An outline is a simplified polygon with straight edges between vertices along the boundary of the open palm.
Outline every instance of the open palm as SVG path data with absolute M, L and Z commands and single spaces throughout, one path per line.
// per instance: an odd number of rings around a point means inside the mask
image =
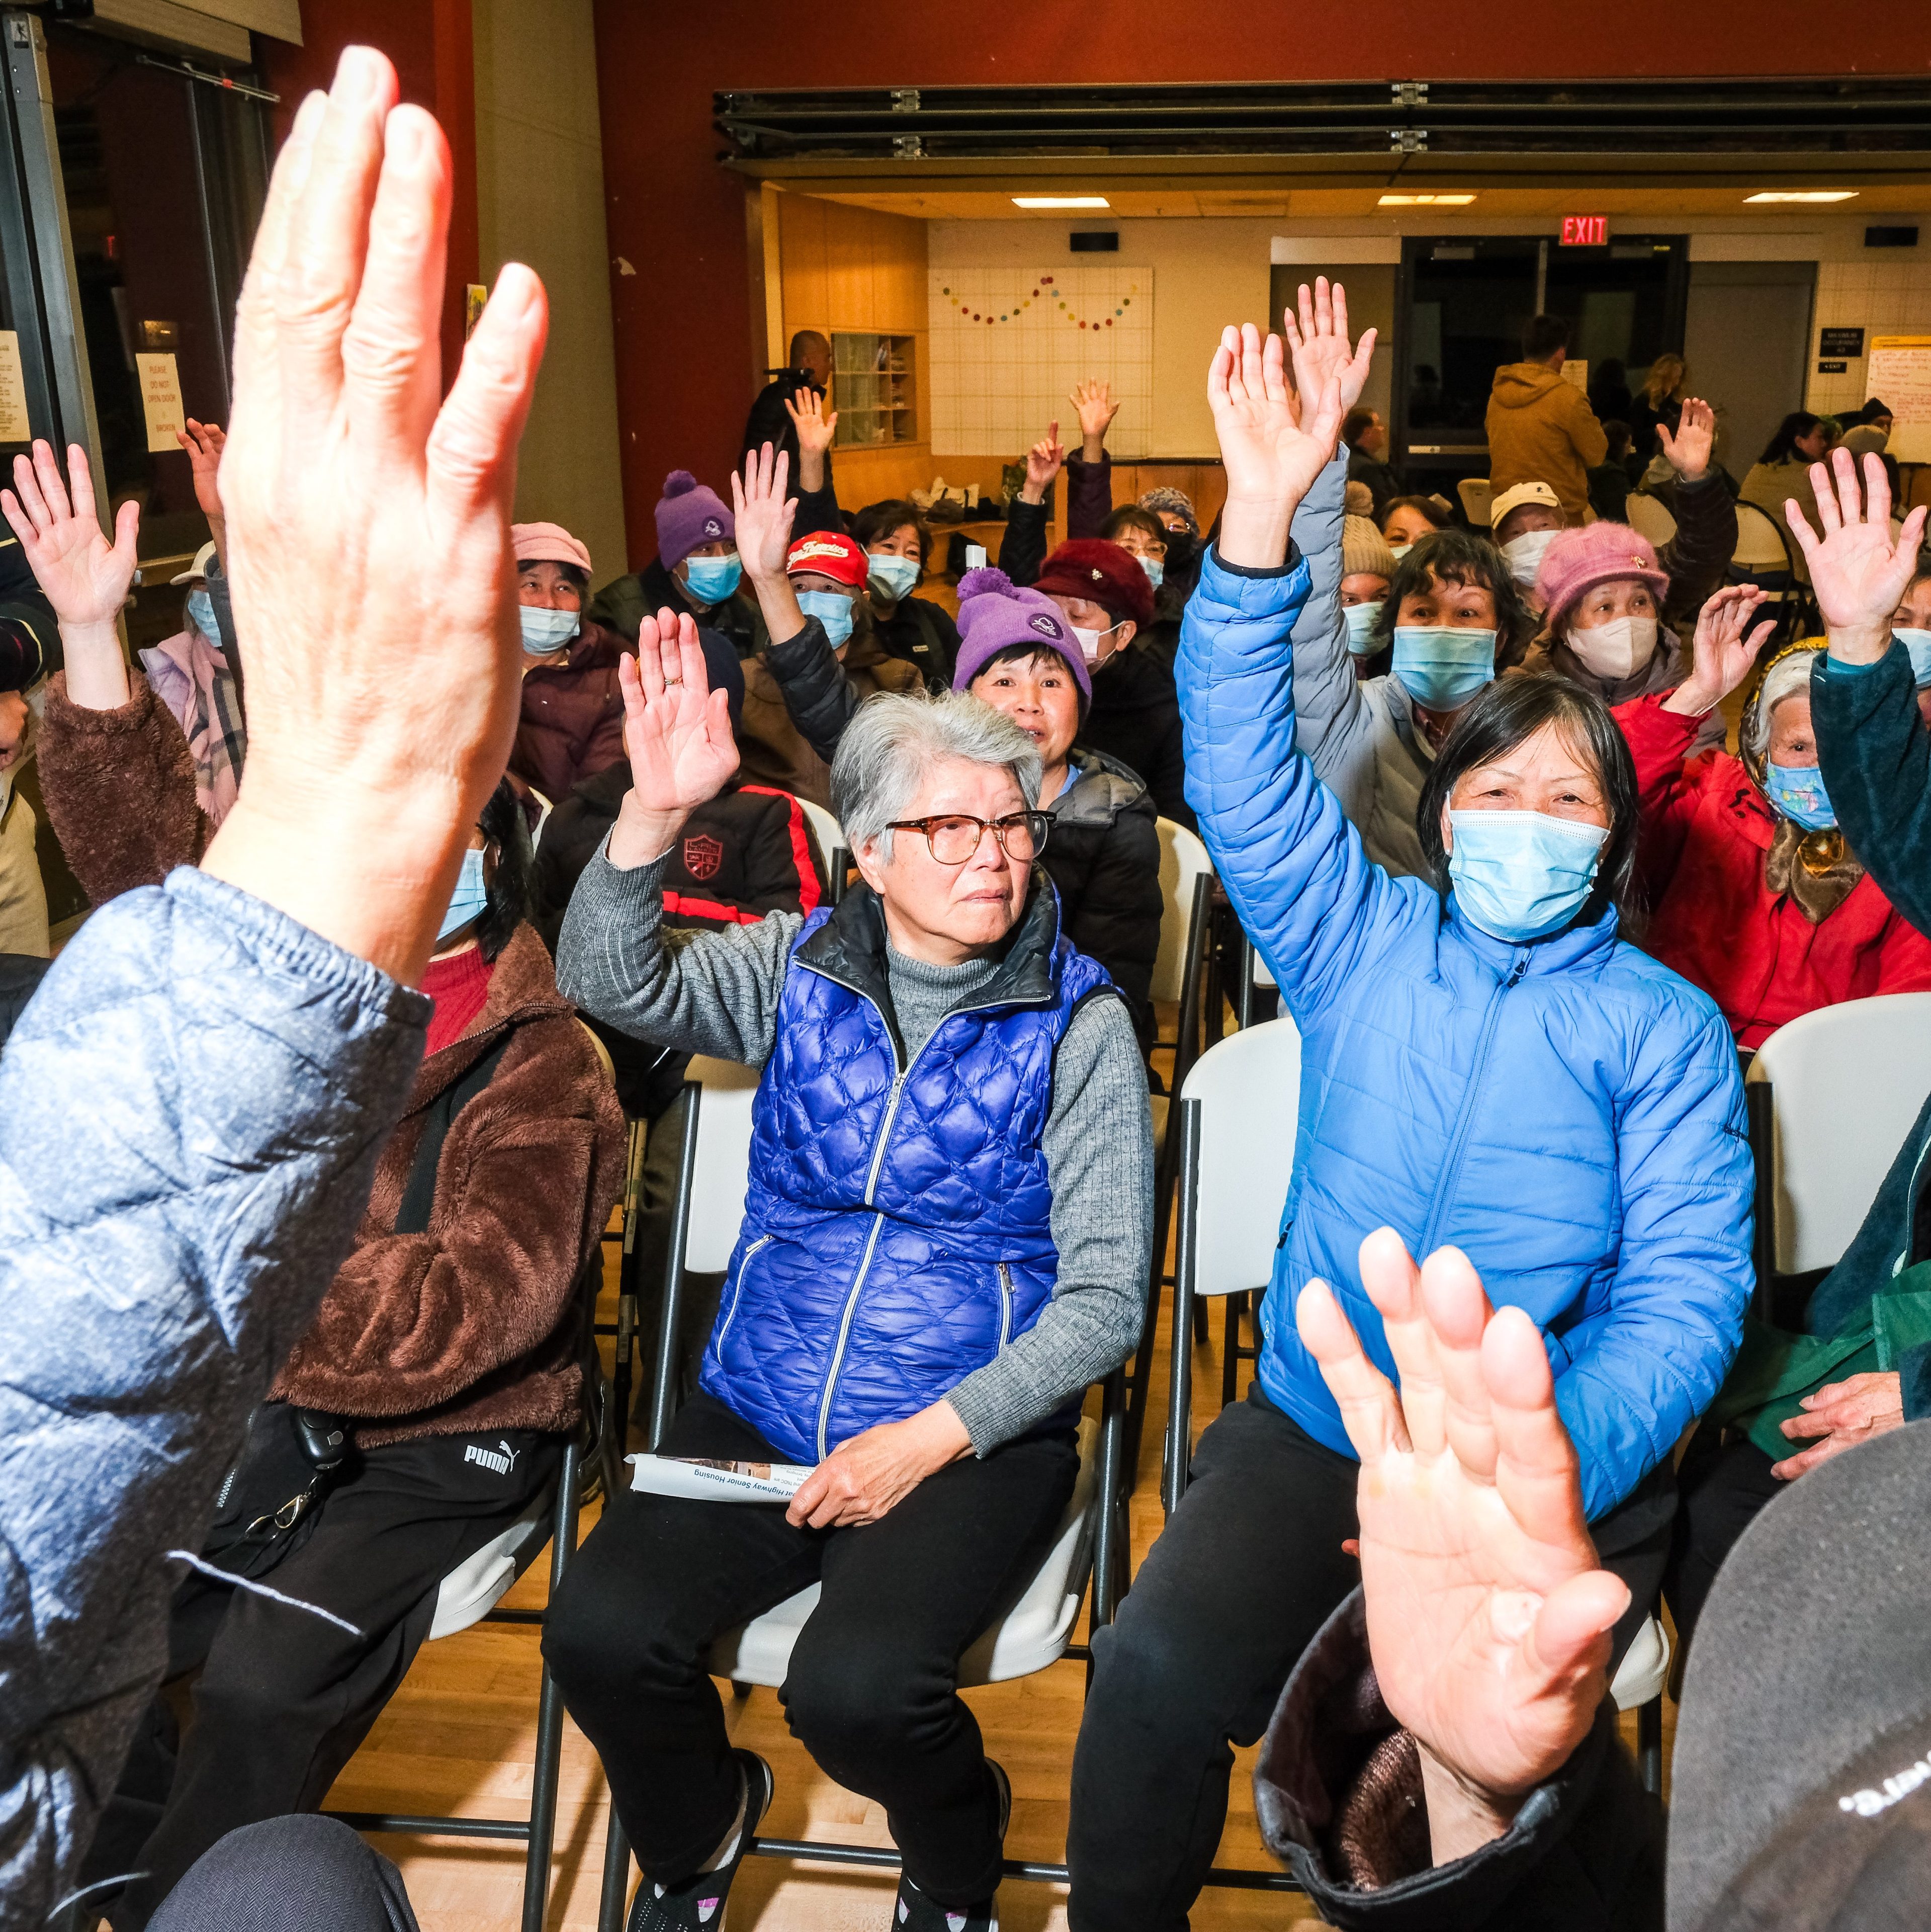
M 1814 532 L 1795 501 L 1786 502 L 1788 524 L 1809 564 L 1813 590 L 1828 626 L 1848 629 L 1865 625 L 1886 624 L 1915 574 L 1927 514 L 1923 506 L 1911 512 L 1895 542 L 1891 530 L 1891 489 L 1882 463 L 1874 454 L 1866 454 L 1864 490 L 1859 489 L 1856 466 L 1850 452 L 1840 448 L 1833 452 L 1830 463 L 1812 465 L 1810 473 L 1822 536 Z
M 91 472 L 85 453 L 76 444 L 68 449 L 69 480 L 63 481 L 49 444 L 37 440 L 31 458 L 15 458 L 13 490 L 0 490 L 0 509 L 19 538 L 28 562 L 61 624 L 75 626 L 112 622 L 125 602 L 136 566 L 139 507 L 131 500 L 120 506 L 112 544 L 101 530 L 96 509 Z
M 1363 1580 L 1371 1652 L 1382 1695 L 1395 1718 L 1467 1784 L 1502 1798 L 1519 1796 L 1552 1775 L 1587 1735 L 1605 1692 L 1609 1631 L 1629 1601 L 1626 1586 L 1599 1568 L 1584 1514 L 1576 1454 L 1556 1412 L 1548 1357 L 1534 1322 L 1519 1310 L 1492 1310 L 1474 1270 L 1459 1250 L 1440 1250 L 1417 1271 L 1393 1231 L 1379 1229 L 1362 1244 L 1361 1278 L 1381 1316 L 1402 1382 L 1399 1394 L 1368 1359 L 1339 1303 L 1324 1283 L 1310 1283 L 1297 1310 L 1301 1336 L 1319 1363 L 1361 1462 L 1358 1498 Z
M 1253 324 L 1226 328 L 1210 370 L 1209 399 L 1228 482 L 1228 499 L 1249 503 L 1298 504 L 1336 447 L 1342 412 L 1338 382 L 1330 380 L 1325 389 L 1297 400 L 1287 382 L 1282 340 L 1270 334 L 1264 344 Z
M 1753 585 L 1727 586 L 1714 593 L 1700 610 L 1694 638 L 1693 670 L 1685 684 L 1693 685 L 1705 708 L 1720 701 L 1744 682 L 1754 665 L 1758 652 L 1775 628 L 1775 619 L 1768 619 L 1751 628 L 1751 621 L 1765 601 L 1766 593 Z
M 784 401 L 784 406 L 796 430 L 802 454 L 822 454 L 832 447 L 839 416 L 835 410 L 828 410 L 817 392 L 802 386 L 796 392 L 794 398 Z
M 788 555 L 797 501 L 787 498 L 789 453 L 766 442 L 758 452 L 746 454 L 742 475 L 732 475 L 735 538 L 745 570 L 755 580 L 783 574 Z
M 692 618 L 665 610 L 642 621 L 637 654 L 619 660 L 619 679 L 625 711 L 624 742 L 631 767 L 636 806 L 649 812 L 679 817 L 718 794 L 738 766 L 739 755 L 730 722 L 727 694 L 709 688 L 703 656 Z
M 1318 276 L 1312 293 L 1307 284 L 1299 286 L 1298 316 L 1292 308 L 1283 312 L 1284 332 L 1291 360 L 1295 386 L 1303 400 L 1322 395 L 1332 382 L 1339 385 L 1341 408 L 1344 412 L 1357 405 L 1365 388 L 1377 333 L 1372 328 L 1364 332 L 1358 346 L 1351 349 L 1348 338 L 1348 311 L 1344 286 Z
M 1655 434 L 1660 451 L 1677 474 L 1686 482 L 1699 480 L 1708 471 L 1713 454 L 1716 425 L 1714 412 L 1706 400 L 1693 398 L 1684 399 L 1674 434 L 1666 423 L 1657 423 Z

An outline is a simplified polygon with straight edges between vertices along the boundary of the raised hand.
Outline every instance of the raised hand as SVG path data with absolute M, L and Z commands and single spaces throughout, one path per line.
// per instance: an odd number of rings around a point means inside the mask
M 627 868 L 662 854 L 691 809 L 718 795 L 738 766 L 739 754 L 730 723 L 727 693 L 710 691 L 694 621 L 667 608 L 641 622 L 637 654 L 622 658 L 618 670 L 625 707 L 624 742 L 632 772 L 633 788 L 625 798 L 610 848 L 612 862 Z
M 1092 463 L 1102 460 L 1105 435 L 1120 406 L 1112 398 L 1109 385 L 1104 379 L 1091 379 L 1076 382 L 1068 398 L 1075 409 L 1081 430 L 1083 460 Z M 1056 436 L 1058 426 L 1056 423 L 1052 428 Z
M 1294 386 L 1302 398 L 1321 396 L 1331 380 L 1339 382 L 1343 414 L 1359 402 L 1369 374 L 1377 332 L 1370 328 L 1351 350 L 1348 340 L 1348 314 L 1344 285 L 1318 275 L 1312 294 L 1307 284 L 1300 284 L 1298 292 L 1299 317 L 1292 308 L 1283 313 L 1284 332 L 1291 358 Z
M 826 474 L 826 457 L 834 441 L 838 412 L 824 408 L 825 398 L 810 387 L 800 387 L 784 405 L 797 434 L 799 451 L 798 482 L 802 491 L 814 492 L 823 488 Z
M 1047 436 L 1031 446 L 1026 458 L 1027 477 L 1021 491 L 1021 500 L 1034 506 L 1042 502 L 1046 492 L 1063 468 L 1066 452 L 1059 437 L 1060 423 L 1056 420 L 1049 425 Z
M 1227 562 L 1249 568 L 1276 568 L 1286 558 L 1288 527 L 1298 504 L 1336 448 L 1343 411 L 1339 379 L 1335 374 L 1297 399 L 1287 382 L 1282 340 L 1270 334 L 1264 344 L 1254 326 L 1226 328 L 1209 370 L 1209 400 L 1228 481 L 1218 550 Z
M 1909 512 L 1896 542 L 1891 533 L 1891 490 L 1882 463 L 1875 454 L 1865 454 L 1864 490 L 1861 493 L 1852 453 L 1839 447 L 1827 462 L 1812 465 L 1810 471 L 1822 534 L 1813 530 L 1795 500 L 1786 501 L 1786 519 L 1810 568 L 1813 588 L 1825 621 L 1831 655 L 1852 662 L 1872 662 L 1889 648 L 1891 616 L 1913 576 L 1927 515 L 1924 506 Z
M 1394 1232 L 1384 1228 L 1363 1240 L 1360 1268 L 1402 1378 L 1399 1394 L 1368 1358 L 1335 1296 L 1324 1282 L 1311 1282 L 1297 1305 L 1298 1328 L 1336 1400 L 1361 1466 L 1358 1493 L 1360 1550 L 1371 1652 L 1383 1698 L 1421 1746 L 1437 1862 L 1503 1829 L 1522 1797 L 1559 1768 L 1588 1733 L 1605 1691 L 1609 1631 L 1630 1601 L 1627 1586 L 1599 1567 L 1584 1514 L 1576 1455 L 1557 1412 L 1549 1358 L 1534 1323 L 1519 1310 L 1492 1310 L 1474 1268 L 1457 1250 L 1440 1250 L 1417 1271 Z
M 1750 628 L 1766 595 L 1755 585 L 1727 586 L 1713 594 L 1700 610 L 1694 638 L 1692 670 L 1680 686 L 1664 700 L 1663 709 L 1682 715 L 1702 716 L 1741 685 L 1750 674 L 1759 650 L 1776 628 L 1774 617 Z
M 218 468 L 226 438 L 221 427 L 187 418 L 184 429 L 176 431 L 178 442 L 190 456 L 196 503 L 213 526 L 223 521 L 223 510 L 218 488 Z
M 1711 406 L 1702 399 L 1691 398 L 1684 400 L 1675 435 L 1660 422 L 1656 426 L 1656 436 L 1661 452 L 1682 482 L 1699 481 L 1707 473 L 1711 459 L 1716 430 L 1715 413 Z
M 79 445 L 69 446 L 67 479 L 63 480 L 49 445 L 37 439 L 31 457 L 15 457 L 13 490 L 0 490 L 0 507 L 63 628 L 111 627 L 127 598 L 136 563 L 139 506 L 130 500 L 120 507 L 111 544 L 100 526 L 88 458 Z
M 736 542 L 745 572 L 755 585 L 762 580 L 784 577 L 796 500 L 787 500 L 789 454 L 766 442 L 757 452 L 747 456 L 742 478 L 734 472 L 731 478 Z

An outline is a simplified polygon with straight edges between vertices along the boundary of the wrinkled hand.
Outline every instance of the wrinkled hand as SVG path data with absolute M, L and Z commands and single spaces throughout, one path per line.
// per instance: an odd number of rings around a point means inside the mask
M 1794 500 L 1786 501 L 1786 521 L 1810 566 L 1813 588 L 1827 625 L 1832 655 L 1857 662 L 1880 656 L 1890 644 L 1891 619 L 1914 574 L 1927 513 L 1922 506 L 1910 512 L 1895 543 L 1890 529 L 1891 496 L 1887 473 L 1876 454 L 1865 455 L 1864 488 L 1861 494 L 1852 454 L 1840 447 L 1810 470 L 1822 535 L 1814 531 Z
M 1757 653 L 1776 626 L 1774 618 L 1748 628 L 1766 594 L 1756 586 L 1729 586 L 1713 594 L 1699 612 L 1693 643 L 1693 669 L 1682 684 L 1664 700 L 1663 709 L 1681 714 L 1701 716 L 1711 710 L 1746 680 L 1754 664 Z
M 1057 419 L 1050 424 L 1046 436 L 1031 446 L 1026 458 L 1027 477 L 1021 492 L 1021 500 L 1035 506 L 1042 502 L 1045 494 L 1063 469 L 1067 453 L 1059 437 L 1060 426 Z
M 625 709 L 623 738 L 634 782 L 622 802 L 609 848 L 610 862 L 625 870 L 663 855 L 692 809 L 719 794 L 740 762 L 730 721 L 727 693 L 709 689 L 703 652 L 692 617 L 665 609 L 642 620 L 636 654 L 620 658 L 618 672 Z
M 1813 1446 L 1772 1466 L 1772 1474 L 1781 1480 L 1791 1480 L 1822 1462 L 1903 1424 L 1900 1374 L 1894 1372 L 1861 1372 L 1841 1383 L 1828 1384 L 1803 1399 L 1804 1413 L 1780 1424 L 1782 1433 L 1793 1442 L 1823 1437 Z
M 1105 436 L 1120 406 L 1112 398 L 1109 384 L 1104 379 L 1091 379 L 1076 382 L 1069 398 L 1075 410 L 1081 430 L 1084 455 L 1089 460 L 1095 460 L 1103 450 Z
M 1225 330 L 1210 369 L 1209 398 L 1228 483 L 1218 550 L 1226 562 L 1246 568 L 1276 568 L 1287 556 L 1288 527 L 1298 504 L 1336 448 L 1342 412 L 1338 376 L 1297 398 L 1287 382 L 1282 340 L 1271 334 L 1263 341 L 1252 324 Z
M 1283 312 L 1284 332 L 1291 358 L 1294 385 L 1302 399 L 1322 395 L 1331 380 L 1339 383 L 1343 414 L 1358 404 L 1369 375 L 1377 332 L 1370 328 L 1351 351 L 1348 338 L 1348 314 L 1344 285 L 1318 275 L 1312 294 L 1307 284 L 1299 286 L 1297 316 L 1294 309 Z
M 1318 1281 L 1303 1292 L 1297 1313 L 1301 1337 L 1316 1358 L 1361 1463 L 1358 1492 L 1360 1554 L 1371 1652 L 1383 1697 L 1440 1770 L 1430 1791 L 1431 1824 L 1440 1861 L 1446 1823 L 1435 1810 L 1443 1776 L 1501 1831 L 1519 1799 L 1557 1771 L 1588 1733 L 1605 1692 L 1609 1631 L 1630 1601 L 1627 1586 L 1599 1568 L 1583 1510 L 1576 1454 L 1558 1414 L 1548 1357 L 1534 1323 L 1519 1309 L 1491 1310 L 1474 1269 L 1457 1250 L 1438 1250 L 1418 1272 L 1394 1232 L 1384 1228 L 1363 1240 L 1360 1267 L 1402 1378 L 1399 1394 L 1369 1360 L 1333 1292 Z
M 825 400 L 817 392 L 808 387 L 799 387 L 793 398 L 784 400 L 784 406 L 797 434 L 801 453 L 811 452 L 821 455 L 832 446 L 838 412 L 824 408 Z
M 744 570 L 754 582 L 784 576 L 796 506 L 796 499 L 787 500 L 789 454 L 766 442 L 757 452 L 747 456 L 742 478 L 734 473 L 731 478 L 736 543 Z
M 1656 436 L 1662 453 L 1681 481 L 1696 482 L 1706 474 L 1711 460 L 1716 428 L 1714 411 L 1707 402 L 1699 398 L 1686 398 L 1681 406 L 1678 424 L 1674 436 L 1663 422 L 1656 424 Z
M 87 455 L 78 444 L 68 448 L 68 481 L 63 481 L 49 444 L 37 439 L 31 457 L 15 457 L 13 490 L 0 490 L 0 507 L 63 629 L 111 627 L 127 599 L 136 563 L 139 506 L 132 500 L 121 504 L 111 544 L 100 528 Z
M 842 1443 L 808 1478 L 787 1506 L 787 1520 L 795 1526 L 856 1526 L 878 1521 L 935 1471 L 970 1452 L 970 1442 L 964 1424 L 949 1403 L 942 1400 L 903 1421 L 874 1426 Z
M 176 432 L 178 442 L 190 455 L 196 504 L 212 524 L 220 523 L 224 514 L 218 487 L 218 470 L 226 437 L 220 426 L 187 418 L 184 428 Z

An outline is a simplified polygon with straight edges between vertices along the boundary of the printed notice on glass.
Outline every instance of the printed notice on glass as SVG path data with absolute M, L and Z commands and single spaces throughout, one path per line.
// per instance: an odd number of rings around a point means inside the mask
M 17 332 L 0 330 L 0 443 L 26 443 L 31 440 L 31 430 L 25 392 L 23 373 Z
M 147 449 L 151 454 L 176 451 L 181 448 L 178 437 L 184 426 L 184 414 L 180 389 L 176 357 L 173 353 L 137 353 L 135 358 L 147 430 Z

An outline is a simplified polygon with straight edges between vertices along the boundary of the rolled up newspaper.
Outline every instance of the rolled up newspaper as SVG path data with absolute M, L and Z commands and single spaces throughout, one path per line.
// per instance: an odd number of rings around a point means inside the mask
M 625 1459 L 632 1467 L 631 1490 L 689 1499 L 756 1502 L 788 1502 L 812 1472 L 811 1466 L 667 1456 L 638 1453 Z

